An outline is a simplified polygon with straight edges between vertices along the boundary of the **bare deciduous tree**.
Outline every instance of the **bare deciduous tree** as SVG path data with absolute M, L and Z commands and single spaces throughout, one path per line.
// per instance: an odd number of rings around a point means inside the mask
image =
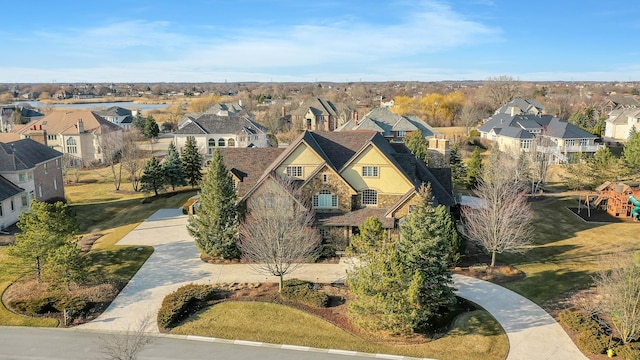
M 137 130 L 124 131 L 122 142 L 121 157 L 121 164 L 129 174 L 132 185 L 133 191 L 138 191 L 139 189 L 140 179 L 143 168 L 144 151 L 139 148 L 135 140 L 141 136 Z
M 152 316 L 149 314 L 139 321 L 137 325 L 134 329 L 129 329 L 123 334 L 116 334 L 100 337 L 100 343 L 99 348 L 102 355 L 102 359 L 109 360 L 135 360 L 140 352 L 147 346 L 153 342 L 155 338 L 149 334 L 148 329 L 152 322 Z
M 598 312 L 610 320 L 611 324 L 624 344 L 640 338 L 640 265 L 628 258 L 617 256 L 614 259 L 604 260 L 604 265 L 611 269 L 598 272 L 595 281 L 597 289 L 601 299 L 598 303 Z
M 467 208 L 463 209 L 466 229 L 470 238 L 476 241 L 491 254 L 491 267 L 495 267 L 496 254 L 507 252 L 520 252 L 526 250 L 525 246 L 531 243 L 532 237 L 531 222 L 533 218 L 533 214 L 526 197 L 527 192 L 522 181 L 517 178 L 517 167 L 520 161 L 500 161 L 507 156 L 499 155 L 497 159 L 490 158 L 478 183 L 475 193 L 481 199 L 479 208 Z
M 510 76 L 506 75 L 503 75 L 489 78 L 483 84 L 484 94 L 496 109 L 514 99 L 518 93 L 518 84 L 517 80 Z
M 100 144 L 103 157 L 103 163 L 109 166 L 111 170 L 115 191 L 118 191 L 120 187 L 122 179 L 122 164 L 121 160 L 122 150 L 122 137 L 119 132 L 112 132 L 103 134 L 100 140 Z
M 465 131 L 465 135 L 469 135 L 470 130 L 478 125 L 478 123 L 482 120 L 483 114 L 479 107 L 472 103 L 468 102 L 463 107 L 460 113 L 459 120 L 459 124 L 464 127 Z
M 315 218 L 314 214 L 303 200 L 292 181 L 287 179 L 278 179 L 275 174 L 273 180 L 265 184 L 254 197 L 250 198 L 247 207 L 248 214 L 240 230 L 241 237 L 240 244 L 242 256 L 252 262 L 251 267 L 261 274 L 279 276 L 279 288 L 282 289 L 283 277 L 296 269 L 307 258 L 313 255 L 319 250 L 320 236 L 312 226 Z

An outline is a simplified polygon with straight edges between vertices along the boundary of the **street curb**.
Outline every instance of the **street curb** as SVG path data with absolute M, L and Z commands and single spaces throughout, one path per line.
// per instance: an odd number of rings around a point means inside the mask
M 233 340 L 200 336 L 190 335 L 157 334 L 158 336 L 172 338 L 182 339 L 194 341 L 221 343 L 245 346 L 260 347 L 265 347 L 286 350 L 323 353 L 334 354 L 348 356 L 356 356 L 380 359 L 403 360 L 437 360 L 430 358 L 419 358 L 387 354 L 377 354 L 354 351 L 335 349 L 324 349 L 297 345 L 279 344 L 275 344 L 242 340 Z

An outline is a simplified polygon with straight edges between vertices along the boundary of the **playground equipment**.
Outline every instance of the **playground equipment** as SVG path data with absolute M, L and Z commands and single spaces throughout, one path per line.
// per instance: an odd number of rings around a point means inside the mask
M 634 205 L 634 207 L 631 212 L 631 217 L 636 220 L 640 220 L 640 201 L 637 200 L 633 195 L 629 195 L 628 200 L 630 203 Z

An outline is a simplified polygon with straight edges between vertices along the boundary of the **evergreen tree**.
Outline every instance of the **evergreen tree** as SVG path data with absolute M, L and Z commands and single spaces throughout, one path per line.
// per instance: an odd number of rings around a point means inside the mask
M 410 135 L 405 138 L 406 145 L 418 159 L 422 160 L 425 164 L 429 164 L 428 143 L 420 130 L 415 130 Z
M 196 215 L 189 218 L 188 231 L 195 239 L 198 247 L 202 253 L 212 257 L 226 259 L 238 258 L 240 254 L 237 243 L 238 231 L 238 214 L 236 206 L 237 199 L 233 179 L 225 165 L 220 151 L 216 149 L 201 188 L 200 197 L 200 205 Z
M 154 118 L 150 115 L 146 118 L 146 119 L 142 133 L 147 139 L 152 139 L 158 136 L 159 132 L 159 127 L 157 123 Z
M 463 186 L 465 184 L 467 176 L 467 167 L 463 162 L 459 154 L 457 147 L 453 147 L 450 152 L 449 165 L 451 171 L 452 179 L 453 183 L 459 186 Z
M 598 149 L 592 158 L 588 162 L 590 172 L 594 182 L 592 185 L 597 187 L 606 181 L 610 181 L 614 182 L 618 181 L 622 174 L 621 171 L 624 167 L 620 160 L 616 158 L 608 147 L 603 147 Z
M 360 256 L 361 265 L 348 274 L 347 282 L 353 295 L 348 312 L 354 321 L 367 329 L 389 331 L 396 334 L 407 334 L 426 327 L 446 309 L 455 303 L 455 297 L 452 286 L 452 277 L 447 261 L 450 247 L 431 202 L 428 188 L 423 187 L 420 192 L 421 202 L 405 219 L 401 226 L 401 236 L 398 241 L 385 243 L 377 247 L 372 247 L 365 253 Z
M 454 266 L 458 264 L 461 254 L 464 249 L 464 244 L 463 239 L 457 229 L 455 221 L 446 207 L 442 206 L 438 206 L 435 210 L 434 216 L 435 215 L 437 226 L 442 232 L 448 243 L 448 253 L 447 260 L 450 266 Z
M 467 186 L 470 188 L 474 188 L 477 184 L 479 178 L 480 178 L 482 171 L 482 159 L 479 147 L 475 147 L 473 151 L 467 167 L 468 168 L 467 173 Z
M 636 175 L 640 174 L 640 132 L 633 132 L 629 138 L 628 142 L 625 144 L 623 152 L 623 157 L 627 168 L 630 173 Z
M 351 238 L 351 249 L 354 253 L 359 254 L 368 252 L 372 248 L 379 248 L 384 241 L 386 233 L 383 227 L 383 225 L 377 217 L 368 217 L 365 221 L 362 226 L 359 227 L 359 233 Z
M 143 117 L 139 114 L 133 119 L 132 124 L 133 128 L 137 129 L 141 134 L 144 134 L 144 131 L 147 120 L 148 119 Z
M 173 191 L 175 191 L 176 186 L 183 186 L 187 185 L 184 170 L 178 153 L 175 145 L 172 141 L 169 145 L 167 154 L 162 165 L 164 174 L 165 175 L 166 183 L 170 185 Z
M 181 159 L 183 167 L 187 182 L 192 188 L 199 184 L 202 179 L 201 166 L 202 168 L 202 156 L 199 151 L 197 145 L 195 138 L 193 136 L 189 136 L 186 141 L 183 150 Z
M 157 197 L 158 191 L 164 189 L 165 182 L 165 178 L 164 173 L 162 167 L 156 158 L 152 156 L 147 162 L 144 169 L 140 180 L 141 186 L 141 191 L 146 192 L 153 192 Z
M 73 278 L 84 271 L 73 264 L 82 262 L 77 259 L 79 252 L 68 251 L 73 247 L 77 248 L 74 237 L 78 230 L 75 217 L 68 206 L 61 202 L 50 204 L 33 200 L 29 212 L 23 212 L 19 215 L 17 225 L 23 232 L 16 234 L 16 242 L 9 249 L 9 254 L 22 260 L 24 264 L 35 272 L 36 278 L 40 281 L 43 275 L 54 281 L 62 281 Z M 59 274 L 62 269 L 70 275 L 62 279 L 54 274 Z M 64 257 L 61 252 L 66 252 Z M 72 277 L 71 273 L 76 273 Z

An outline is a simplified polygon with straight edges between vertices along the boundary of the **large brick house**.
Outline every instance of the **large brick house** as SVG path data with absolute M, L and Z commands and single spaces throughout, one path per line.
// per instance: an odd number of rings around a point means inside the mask
M 329 231 L 337 232 L 348 239 L 369 216 L 378 217 L 386 229 L 395 229 L 401 219 L 408 214 L 419 199 L 418 190 L 423 183 L 430 183 L 435 204 L 450 206 L 455 204 L 452 189 L 450 169 L 437 169 L 429 168 L 419 160 L 401 143 L 390 144 L 378 131 L 361 130 L 341 132 L 318 132 L 304 131 L 288 148 L 240 149 L 220 149 L 226 165 L 234 177 L 240 201 L 246 203 L 265 186 L 279 178 L 291 177 L 303 196 L 316 213 L 316 224 L 324 235 Z
M 23 139 L 6 143 L 0 143 L 0 230 L 17 222 L 20 213 L 29 209 L 32 201 L 36 200 L 45 202 L 63 200 L 65 196 L 61 161 L 62 157 L 61 153 L 47 146 L 30 139 Z

